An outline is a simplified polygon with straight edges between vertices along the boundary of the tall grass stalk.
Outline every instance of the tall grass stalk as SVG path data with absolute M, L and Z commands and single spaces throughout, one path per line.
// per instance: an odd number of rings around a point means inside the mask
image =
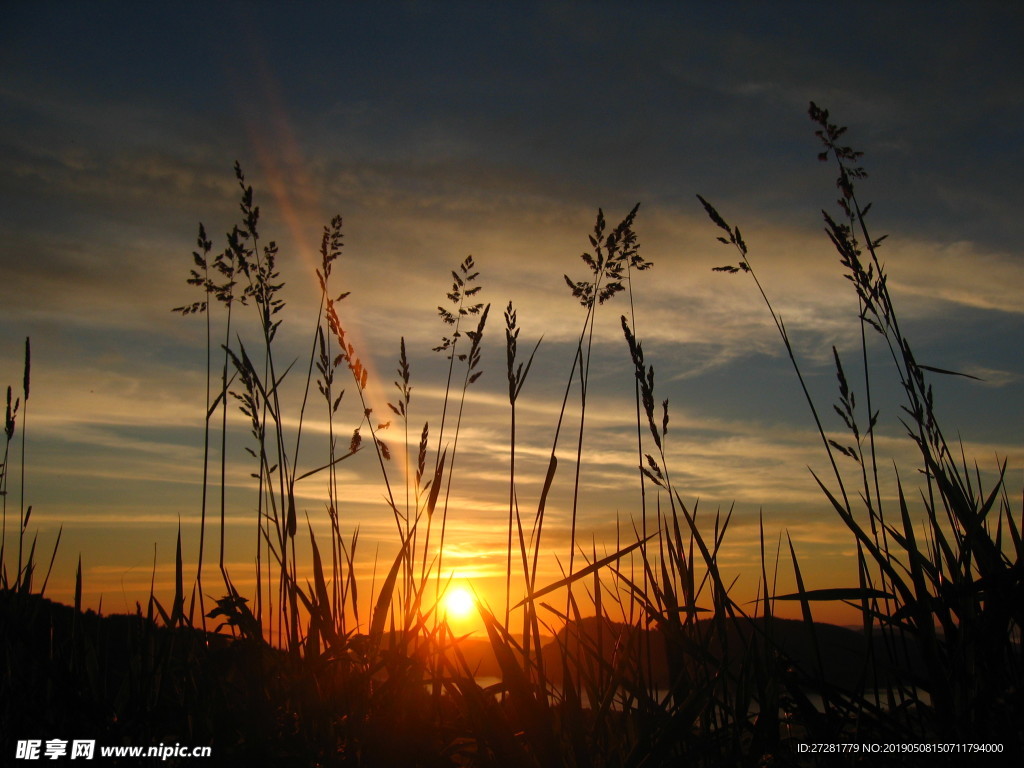
M 641 523 L 640 534 L 643 539 L 648 539 L 648 515 L 646 478 L 643 471 L 644 460 L 643 443 L 643 430 L 641 416 L 641 399 L 640 380 L 634 376 L 634 397 L 637 456 L 637 468 L 640 496 L 640 519 Z M 646 271 L 654 265 L 640 256 L 638 248 L 633 247 L 626 262 L 626 289 L 629 302 L 629 320 L 633 330 L 637 332 L 637 325 L 633 285 L 633 271 Z M 646 634 L 644 651 L 649 665 L 652 663 L 650 636 Z M 642 577 L 643 590 L 647 593 L 648 583 L 648 576 L 645 568 Z M 634 618 L 632 610 L 635 606 L 631 600 L 629 622 L 633 623 Z M 649 680 L 653 678 L 653 669 L 649 666 L 647 672 Z M 645 557 L 645 550 L 641 549 L 641 558 Z M 617 550 L 620 543 L 617 539 Z
M 15 433 L 18 413 L 21 401 L 20 397 L 12 399 L 12 389 L 9 385 L 7 389 L 4 428 L 5 441 L 3 461 L 0 465 L 0 504 L 2 504 L 2 532 L 0 540 L 0 562 L 7 562 L 2 558 L 6 551 L 7 512 L 8 483 L 10 472 L 10 448 Z M 8 586 L 8 575 L 5 568 L 1 574 L 4 588 Z
M 26 435 L 27 431 L 28 402 L 30 391 L 31 350 L 30 339 L 26 336 L 25 345 L 23 383 L 22 418 L 20 464 L 20 506 L 18 563 L 17 582 L 26 589 L 31 582 L 30 572 L 23 574 L 23 548 L 24 540 L 32 510 L 30 505 L 26 510 L 25 500 Z M 30 564 L 26 567 L 31 571 L 31 557 Z
M 31 389 L 31 337 L 25 337 L 21 396 L 13 399 L 12 388 L 8 385 L 4 424 L 5 443 L 3 461 L 0 465 L 0 502 L 3 508 L 2 533 L 0 540 L 0 590 L 26 596 L 32 594 L 35 580 L 38 532 L 34 534 L 26 554 L 25 543 L 34 507 L 30 504 L 26 506 L 26 484 L 27 406 Z M 10 462 L 10 445 L 15 440 L 19 410 L 21 414 L 21 427 L 19 461 L 18 567 L 12 576 L 8 570 L 6 543 L 7 523 L 7 498 L 9 494 Z M 38 592 L 40 596 L 44 594 L 50 578 L 63 533 L 63 524 L 59 527 L 51 553 L 47 569 Z
M 574 366 L 574 371 L 578 372 L 580 389 L 580 422 L 578 431 L 572 505 L 568 573 L 572 576 L 576 545 L 576 533 L 584 435 L 586 418 L 588 388 L 596 307 L 623 290 L 622 280 L 624 272 L 637 252 L 636 236 L 632 226 L 639 207 L 639 202 L 613 231 L 606 236 L 603 211 L 599 210 L 593 234 L 589 239 L 594 254 L 584 252 L 580 257 L 592 272 L 589 280 L 574 282 L 566 275 L 564 279 L 573 294 L 587 310 L 577 349 L 578 366 Z M 571 583 L 567 595 L 567 615 L 573 606 Z
M 503 630 L 508 633 L 511 606 L 513 561 L 512 551 L 514 527 L 518 537 L 519 549 L 522 560 L 523 574 L 528 573 L 529 567 L 526 543 L 524 539 L 516 489 L 516 444 L 517 438 L 516 405 L 520 393 L 531 368 L 542 338 L 538 340 L 525 364 L 517 361 L 518 341 L 520 330 L 516 312 L 510 300 L 505 311 L 506 365 L 510 411 L 509 442 L 509 504 L 506 558 L 505 608 Z
M 468 255 L 452 273 L 452 289 L 445 295 L 452 305 L 452 311 L 438 305 L 438 312 L 444 324 L 452 328 L 451 337 L 442 336 L 441 344 L 432 351 L 445 353 L 449 362 L 435 456 L 435 483 L 440 481 L 445 460 L 447 461 L 447 479 L 443 502 L 439 544 L 437 550 L 437 589 L 439 594 L 443 568 L 444 542 L 452 481 L 467 388 L 480 377 L 483 371 L 475 371 L 480 362 L 481 342 L 490 305 L 473 300 L 483 287 L 475 284 L 480 274 L 472 257 Z M 444 442 L 456 360 L 467 364 L 460 394 L 454 436 L 449 449 Z M 422 565 L 426 566 L 431 530 L 433 508 L 429 513 Z M 462 331 L 462 321 L 474 316 L 478 318 L 477 331 Z M 471 348 L 467 354 L 457 352 L 459 342 L 463 334 L 470 338 Z
M 212 383 L 212 337 L 210 301 L 219 288 L 210 277 L 210 252 L 213 244 L 207 237 L 204 226 L 200 222 L 197 238 L 198 251 L 193 251 L 194 266 L 186 283 L 203 288 L 205 299 L 191 304 L 177 307 L 172 310 L 185 316 L 196 313 L 203 313 L 205 321 L 206 365 L 205 390 L 205 414 L 203 436 L 203 462 L 200 513 L 200 527 L 194 595 L 198 593 L 202 626 L 206 629 L 205 600 L 202 577 L 206 534 L 207 501 L 209 481 L 210 443 L 210 420 L 215 407 L 211 405 Z

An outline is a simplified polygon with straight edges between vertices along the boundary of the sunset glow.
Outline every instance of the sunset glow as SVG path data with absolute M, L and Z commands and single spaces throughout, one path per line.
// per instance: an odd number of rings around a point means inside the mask
M 455 587 L 448 590 L 445 595 L 444 601 L 445 613 L 447 617 L 458 620 L 468 619 L 475 611 L 475 599 L 472 593 L 467 589 L 463 587 Z
M 762 594 L 761 534 L 769 558 L 782 560 L 788 536 L 807 582 L 826 589 L 857 580 L 856 547 L 813 478 L 860 479 L 848 453 L 833 466 L 822 446 L 849 444 L 835 411 L 837 358 L 852 384 L 895 388 L 893 373 L 869 379 L 862 367 L 886 362 L 884 344 L 862 351 L 857 307 L 817 213 L 835 198 L 834 168 L 820 162 L 808 102 L 826 102 L 864 158 L 863 194 L 877 217 L 890 284 L 924 365 L 969 376 L 934 375 L 935 405 L 988 481 L 1006 459 L 1008 480 L 1020 479 L 1024 262 L 1018 248 L 1020 177 L 1002 172 L 1019 139 L 1012 104 L 1019 53 L 1012 21 L 945 24 L 939 12 L 913 22 L 921 38 L 836 59 L 832 25 L 818 18 L 794 19 L 751 3 L 733 18 L 686 6 L 661 14 L 609 4 L 584 12 L 569 2 L 562 11 L 490 9 L 480 17 L 338 9 L 316 23 L 263 6 L 247 15 L 234 60 L 224 59 L 218 30 L 234 28 L 231 13 L 211 8 L 209 24 L 186 24 L 173 13 L 106 6 L 99 19 L 71 7 L 54 16 L 23 3 L 6 25 L 2 84 L 5 235 L 0 286 L 0 388 L 20 380 L 25 337 L 33 341 L 33 394 L 16 419 L 27 430 L 22 481 L 20 439 L 10 442 L 6 536 L 16 536 L 14 500 L 32 506 L 30 533 L 48 553 L 61 535 L 47 589 L 54 599 L 73 603 L 80 554 L 82 606 L 127 612 L 175 589 L 178 526 L 183 574 L 200 578 L 193 614 L 224 592 L 222 570 L 255 605 L 256 562 L 273 562 L 279 542 L 251 530 L 262 515 L 294 512 L 295 579 L 312 580 L 314 539 L 326 571 L 331 536 L 359 537 L 355 549 L 337 548 L 334 559 L 371 584 L 398 552 L 394 510 L 404 537 L 418 519 L 416 558 L 457 569 L 499 616 L 525 594 L 524 562 L 535 570 L 535 590 L 613 552 L 630 532 L 656 526 L 670 500 L 686 502 L 703 522 L 732 513 L 717 560 L 743 601 Z M 237 159 L 260 210 L 258 249 L 278 243 L 274 342 L 279 385 L 263 388 L 282 404 L 276 439 L 260 486 L 252 420 L 237 407 L 240 379 L 222 345 L 243 345 L 257 372 L 264 370 L 263 329 L 252 301 L 213 302 L 208 315 L 174 316 L 170 308 L 211 299 L 187 280 L 200 221 L 217 256 L 238 219 Z M 654 267 L 628 274 L 628 290 L 587 312 L 565 285 L 585 277 L 597 210 L 611 229 L 637 204 L 638 251 Z M 896 472 L 918 460 L 902 422 L 903 402 L 857 397 L 862 440 L 871 401 L 879 496 L 897 504 Z M 665 459 L 678 499 L 640 475 L 649 454 L 662 463 L 644 418 L 637 430 L 636 376 L 623 335 L 624 314 L 655 372 L 656 408 L 666 401 Z M 321 323 L 325 360 L 336 363 L 340 344 L 320 315 L 320 234 L 336 214 L 343 217 L 329 291 L 364 379 L 355 386 L 343 360 L 333 372 L 330 410 L 318 395 Z M 695 195 L 703 194 L 742 229 L 761 283 L 711 271 L 730 260 Z M 473 372 L 463 359 L 480 316 L 451 304 L 452 275 L 470 254 L 478 290 L 467 301 L 491 307 Z M 503 311 L 514 307 L 523 379 L 511 410 Z M 814 604 L 815 617 L 855 625 L 858 613 L 841 600 Z M 759 290 L 771 297 L 805 377 L 799 382 Z M 376 593 L 365 587 L 346 610 L 366 628 Z M 453 587 L 442 612 L 471 621 L 471 600 Z M 454 337 L 438 306 L 464 320 L 453 362 L 441 339 Z M 634 104 L 600 124 L 590 119 L 598 91 L 604 104 Z M 776 595 L 795 591 L 793 569 L 769 567 Z M 581 337 L 591 372 L 584 388 L 575 353 Z M 329 36 L 333 29 L 363 30 L 343 47 Z M 432 516 L 424 510 L 435 474 L 441 482 Z M 805 384 L 821 416 L 822 435 L 802 393 Z M 643 572 L 634 551 L 621 571 Z M 402 348 L 409 380 L 397 389 Z M 979 59 L 973 46 L 995 34 Z M 230 393 L 218 392 L 225 364 Z

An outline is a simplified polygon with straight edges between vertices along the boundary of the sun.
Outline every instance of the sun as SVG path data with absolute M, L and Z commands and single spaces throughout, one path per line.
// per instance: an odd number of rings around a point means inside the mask
M 463 619 L 471 615 L 475 609 L 475 602 L 473 594 L 464 587 L 456 587 L 447 591 L 444 598 L 444 604 L 446 615 L 451 618 L 456 619 Z

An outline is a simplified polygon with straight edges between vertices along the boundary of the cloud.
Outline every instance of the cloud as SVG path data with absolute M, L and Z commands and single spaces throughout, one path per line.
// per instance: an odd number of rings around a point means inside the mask
M 917 312 L 940 315 L 947 311 L 946 304 L 956 304 L 967 307 L 1016 314 L 1024 313 L 1024 306 L 1020 303 L 1018 286 L 1024 284 L 1024 261 L 1018 255 L 986 249 L 974 243 L 962 241 L 949 243 L 912 241 L 894 244 L 886 257 L 892 263 L 893 293 L 914 297 Z

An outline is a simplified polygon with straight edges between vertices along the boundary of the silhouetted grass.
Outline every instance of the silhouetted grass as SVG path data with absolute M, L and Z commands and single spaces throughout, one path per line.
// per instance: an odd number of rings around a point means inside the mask
M 445 531 L 468 390 L 480 376 L 489 305 L 477 301 L 479 273 L 471 256 L 457 265 L 441 316 L 449 333 L 436 349 L 447 357 L 446 386 L 437 428 L 413 426 L 413 373 L 401 338 L 392 426 L 368 404 L 369 368 L 346 329 L 335 282 L 344 274 L 342 219 L 324 227 L 317 276 L 321 294 L 300 401 L 294 409 L 282 394 L 297 365 L 277 338 L 285 314 L 275 243 L 263 241 L 253 190 L 236 164 L 241 216 L 217 257 L 201 224 L 189 282 L 203 297 L 175 311 L 206 314 L 206 392 L 201 517 L 196 576 L 187 579 L 178 535 L 174 594 L 168 611 L 154 591 L 132 618 L 81 613 L 82 567 L 79 559 L 74 610 L 51 604 L 34 587 L 35 541 L 25 550 L 32 506 L 25 507 L 25 417 L 29 392 L 29 345 L 21 397 L 8 390 L 3 465 L 2 614 L 9 628 L 2 641 L 4 742 L 75 729 L 110 744 L 172 742 L 213 745 L 220 761 L 305 765 L 574 766 L 909 764 L 960 763 L 963 754 L 807 755 L 796 750 L 803 743 L 897 744 L 1000 743 L 1007 754 L 1022 751 L 1022 536 L 1004 481 L 1005 465 L 988 488 L 946 442 L 928 377 L 952 373 L 917 363 L 898 316 L 856 183 L 865 177 L 859 153 L 839 143 L 844 131 L 812 103 L 810 113 L 827 160 L 836 164 L 839 215 L 824 214 L 825 228 L 856 295 L 864 383 L 855 386 L 835 349 L 839 415 L 848 436 L 832 437 L 808 388 L 786 327 L 757 275 L 742 235 L 703 197 L 699 201 L 739 260 L 720 271 L 750 275 L 779 333 L 831 465 L 830 479 L 813 478 L 857 545 L 858 581 L 843 588 L 817 589 L 805 584 L 796 547 L 788 545 L 797 592 L 777 595 L 762 520 L 759 598 L 741 605 L 720 563 L 732 510 L 710 514 L 685 501 L 668 445 L 670 415 L 639 337 L 632 272 L 647 269 L 634 227 L 638 206 L 610 230 L 600 210 L 583 259 L 590 275 L 565 281 L 584 314 L 537 499 L 521 500 L 517 477 L 518 407 L 540 340 L 525 360 L 518 355 L 519 320 L 510 301 L 504 313 L 510 420 L 505 602 L 501 615 L 479 602 L 488 649 L 453 635 L 439 608 L 446 586 Z M 635 381 L 639 499 L 609 555 L 585 546 L 577 529 L 595 312 L 624 290 L 631 306 L 620 320 Z M 360 531 L 347 532 L 339 464 L 370 447 L 397 535 L 394 557 L 371 576 L 355 567 Z M 243 595 L 224 559 L 229 404 L 245 415 L 254 491 L 254 589 Z M 868 347 L 879 339 L 902 383 L 904 426 L 921 459 L 917 467 L 884 468 L 876 452 L 877 398 Z M 572 494 L 569 548 L 560 580 L 537 583 L 549 496 L 555 487 Z M 21 418 L 17 572 L 8 573 L 7 509 L 10 451 Z M 330 535 L 319 539 L 295 502 L 298 483 L 323 482 Z M 219 480 L 219 589 L 203 582 L 208 510 Z M 861 612 L 860 634 L 814 623 L 813 606 L 820 601 L 842 601 Z M 574 391 L 580 402 L 572 480 L 560 476 L 558 438 Z M 323 410 L 327 442 L 311 449 L 302 425 L 311 407 Z M 215 384 L 212 312 L 219 306 L 224 330 L 218 389 Z M 903 482 L 915 469 L 923 479 L 920 503 L 912 504 Z M 799 606 L 800 621 L 777 617 L 779 600 Z M 890 476 L 899 491 L 895 507 L 881 493 Z M 211 470 L 211 446 L 219 437 L 219 473 Z M 258 342 L 243 341 L 248 311 Z M 501 682 L 482 687 L 485 669 Z

